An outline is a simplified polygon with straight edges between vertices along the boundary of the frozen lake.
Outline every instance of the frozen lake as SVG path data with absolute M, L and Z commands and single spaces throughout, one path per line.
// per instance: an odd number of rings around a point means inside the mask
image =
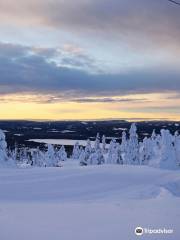
M 72 146 L 77 142 L 79 142 L 79 145 L 84 146 L 86 146 L 87 140 L 80 140 L 64 139 L 31 139 L 27 141 L 31 141 L 39 143 L 53 144 L 62 145 L 68 146 Z M 91 141 L 92 147 L 94 143 L 94 142 L 95 141 Z

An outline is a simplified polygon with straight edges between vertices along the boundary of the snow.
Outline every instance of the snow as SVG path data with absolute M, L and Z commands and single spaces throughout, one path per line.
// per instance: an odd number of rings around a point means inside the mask
M 55 130 L 51 130 L 47 132 L 54 133 L 58 133 L 62 131 Z
M 32 153 L 32 160 L 28 154 L 28 149 L 20 148 L 18 163 L 19 168 L 14 168 L 12 161 L 16 166 L 17 148 L 12 151 L 8 150 L 4 134 L 0 129 L 0 176 L 0 240 L 9 240 L 13 239 L 24 240 L 38 239 L 47 240 L 51 239 L 72 240 L 76 239 L 81 240 L 137 239 L 134 231 L 137 226 L 146 229 L 158 229 L 173 232 L 173 234 L 161 235 L 144 234 L 140 239 L 167 239 L 178 240 L 180 235 L 179 223 L 180 209 L 180 179 L 179 170 L 180 136 L 177 131 L 172 136 L 168 130 L 162 130 L 158 136 L 154 130 L 150 138 L 144 138 L 142 142 L 138 141 L 136 125 L 132 123 L 129 133 L 129 138 L 123 131 L 121 146 L 114 137 L 107 148 L 106 137 L 97 134 L 95 141 L 74 140 L 64 139 L 32 139 L 32 141 L 48 143 L 48 150 L 43 152 L 38 149 Z M 72 159 L 67 159 L 67 155 L 63 145 L 74 145 Z M 62 145 L 61 149 L 54 148 L 53 144 Z M 84 150 L 80 145 L 86 146 Z
M 69 160 L 63 163 L 64 166 L 60 168 L 39 168 L 17 169 L 0 169 L 0 239 L 5 240 L 33 240 L 47 240 L 51 239 L 56 240 L 107 240 L 111 239 L 116 240 L 123 239 L 127 240 L 138 239 L 134 233 L 134 229 L 138 226 L 150 228 L 172 228 L 175 232 L 171 235 L 143 235 L 140 239 L 162 239 L 175 240 L 179 239 L 180 233 L 179 225 L 180 207 L 180 180 L 179 171 L 164 170 L 143 166 L 107 165 L 80 167 L 78 161 L 73 160 Z
M 6 133 L 10 132 L 7 130 L 3 130 L 3 129 L 1 130 L 5 133 Z
M 115 139 L 118 140 L 120 138 L 114 137 L 106 137 L 106 139 L 111 140 Z
M 180 150 L 180 136 L 177 130 L 173 136 L 169 130 L 162 129 L 158 135 L 157 135 L 154 130 L 150 138 L 145 137 L 142 142 L 139 142 L 137 132 L 137 128 L 135 123 L 132 123 L 131 127 L 129 131 L 129 136 L 127 139 L 125 131 L 123 131 L 121 136 L 122 140 L 120 145 L 114 137 L 109 144 L 106 149 L 106 139 L 109 138 L 104 136 L 101 138 L 98 132 L 97 136 L 94 142 L 86 142 L 85 140 L 78 140 L 80 141 L 69 139 L 32 139 L 28 141 L 31 141 L 47 143 L 55 152 L 49 156 L 54 156 L 56 160 L 57 151 L 52 144 L 65 145 L 74 145 L 72 157 L 74 159 L 80 160 L 79 162 L 84 165 L 100 164 L 105 163 L 123 164 L 138 165 L 147 165 L 158 168 L 175 170 L 180 168 L 180 160 L 179 156 Z M 9 157 L 15 161 L 26 162 L 34 166 L 36 161 L 38 163 L 37 157 L 31 158 L 33 157 L 27 154 L 27 149 L 21 150 L 22 153 L 19 158 L 18 159 L 17 150 L 15 151 L 7 150 L 7 144 L 5 140 L 5 135 L 1 130 L 2 134 L 2 147 L 1 151 L 2 153 L 0 156 L 5 159 L 3 156 L 7 155 L 7 161 Z M 52 159 L 47 156 L 46 152 L 39 151 L 39 154 L 42 155 L 41 159 L 48 160 L 49 164 L 40 164 L 40 166 L 56 166 L 56 164 L 50 163 Z M 93 147 L 88 151 L 82 152 L 83 148 L 82 146 L 87 146 L 87 144 L 91 145 L 93 143 Z M 64 149 L 63 157 L 67 154 Z M 21 159 L 22 154 L 23 158 Z
M 64 130 L 60 132 L 63 133 L 73 133 L 77 131 L 68 130 Z
M 127 130 L 127 128 L 113 128 L 114 131 L 120 131 L 118 130 L 125 131 Z
M 89 123 L 85 122 L 81 122 L 82 124 L 87 125 Z
M 148 133 L 144 133 L 141 135 L 145 136 L 149 136 L 149 134 Z
M 60 132 L 61 133 L 73 133 L 77 131 L 67 130 L 63 130 L 61 131 L 54 129 L 51 130 L 47 132 L 58 133 Z

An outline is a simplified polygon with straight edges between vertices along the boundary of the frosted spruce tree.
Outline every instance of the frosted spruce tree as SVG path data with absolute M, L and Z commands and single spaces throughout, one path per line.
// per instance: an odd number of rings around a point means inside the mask
M 153 130 L 152 134 L 150 139 L 151 139 L 152 154 L 152 157 L 151 155 L 152 160 L 156 158 L 157 158 L 157 156 L 159 153 L 160 143 L 159 145 L 160 137 L 158 134 L 157 136 L 155 130 Z
M 97 163 L 98 165 L 106 163 L 105 162 L 105 161 L 103 153 L 101 149 L 101 148 L 96 151 L 97 159 Z
M 95 151 L 99 149 L 100 149 L 100 136 L 98 132 L 95 140 L 94 147 Z
M 48 144 L 48 148 L 46 153 L 45 154 L 45 161 L 44 166 L 47 167 L 52 167 L 57 166 L 57 160 L 55 155 L 55 151 L 53 146 L 52 144 Z
M 85 159 L 87 160 L 90 156 L 93 150 L 91 145 L 91 141 L 88 139 L 86 144 L 85 151 Z
M 72 155 L 71 158 L 77 160 L 78 160 L 80 155 L 80 151 L 79 142 L 77 141 L 74 146 L 73 149 Z
M 67 159 L 67 154 L 64 146 L 62 145 L 58 152 L 57 153 L 58 162 L 62 161 L 66 161 Z
M 7 145 L 4 132 L 1 129 L 0 132 L 0 167 L 15 167 L 16 165 L 16 163 L 12 160 L 14 159 L 8 158 L 7 151 Z
M 37 153 L 38 161 L 37 160 L 38 166 L 43 167 L 47 166 L 46 165 L 45 158 L 45 153 L 43 151 L 39 150 Z
M 176 169 L 177 167 L 176 156 L 175 152 L 175 148 L 173 144 L 173 137 L 170 133 L 169 130 L 166 130 L 162 129 L 161 132 L 161 137 L 160 154 L 160 158 L 158 164 L 160 168 L 169 169 Z
M 5 165 L 8 160 L 7 151 L 7 144 L 5 139 L 5 135 L 1 129 L 0 131 L 0 164 L 1 166 Z
M 156 137 L 157 137 L 155 130 L 156 129 L 154 129 L 151 135 L 151 139 L 152 141 L 156 141 Z
M 127 162 L 128 164 L 137 165 L 140 163 L 139 160 L 139 145 L 138 141 L 137 128 L 135 123 L 134 122 L 131 126 L 131 127 L 129 131 L 129 137 L 127 149 Z
M 15 148 L 11 150 L 10 148 L 8 151 L 8 155 L 10 160 L 11 159 L 15 164 L 17 162 L 18 154 L 17 146 L 15 144 Z
M 79 161 L 81 166 L 87 166 L 88 164 L 87 160 L 88 160 L 86 157 L 86 155 L 85 150 L 82 150 L 79 157 Z M 88 158 L 89 158 L 89 157 L 88 156 Z
M 123 164 L 127 164 L 128 163 L 127 154 L 128 144 L 127 140 L 126 133 L 124 130 L 122 133 L 122 138 L 120 148 L 122 158 Z
M 104 134 L 102 137 L 102 150 L 105 155 L 106 152 L 106 138 Z
M 150 160 L 148 165 L 153 167 L 157 167 L 159 166 L 159 162 L 161 157 L 161 144 L 162 138 L 160 134 L 156 134 L 154 129 L 152 133 L 150 140 L 151 138 L 152 151 L 151 160 Z
M 115 162 L 117 158 L 117 154 L 116 149 L 117 145 L 116 144 L 116 140 L 113 138 L 110 143 L 109 146 L 108 155 L 106 161 L 106 163 L 110 164 L 115 163 Z
M 96 152 L 91 153 L 91 154 L 88 160 L 87 161 L 87 165 L 99 165 L 104 163 L 105 162 L 103 154 L 101 149 L 100 148 L 95 151 Z
M 123 157 L 122 159 L 120 144 L 118 143 L 116 143 L 112 156 L 112 163 L 117 164 L 123 164 Z
M 30 164 L 30 158 L 27 151 L 27 148 L 24 147 L 20 149 L 19 152 L 19 162 L 25 166 L 26 165 Z
M 45 153 L 38 148 L 34 151 L 35 150 L 31 151 L 31 153 L 33 166 L 42 167 L 46 166 L 46 160 L 45 162 L 46 158 L 45 160 L 46 156 L 45 157 L 46 153 Z
M 145 137 L 143 140 L 143 141 L 140 145 L 139 150 L 139 154 L 140 164 L 143 165 L 148 165 L 150 160 L 152 159 L 153 151 L 152 145 L 152 141 L 151 138 L 149 138 Z
M 92 153 L 94 153 L 94 150 L 91 146 L 91 142 L 88 138 L 85 149 L 84 150 L 82 149 L 80 153 L 79 160 L 81 166 L 85 166 L 89 164 L 90 164 L 90 160 L 88 163 L 88 159 L 89 160 Z
M 176 130 L 174 137 L 174 146 L 175 150 L 176 160 L 179 167 L 180 165 L 180 136 L 178 132 Z

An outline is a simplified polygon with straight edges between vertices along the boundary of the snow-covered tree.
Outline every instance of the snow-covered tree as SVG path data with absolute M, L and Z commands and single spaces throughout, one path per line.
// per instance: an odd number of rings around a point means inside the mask
M 1 165 L 3 165 L 8 161 L 7 150 L 7 144 L 5 139 L 5 135 L 1 129 L 0 131 L 0 161 Z
M 20 149 L 19 152 L 19 159 L 20 163 L 26 165 L 30 163 L 30 159 L 28 155 L 27 148 L 24 147 Z
M 82 150 L 80 154 L 79 161 L 81 166 L 85 166 L 88 165 L 88 164 L 86 156 L 85 150 Z
M 79 159 L 80 153 L 80 151 L 79 142 L 77 141 L 74 146 L 73 149 L 72 155 L 71 158 L 73 159 L 77 159 L 75 160 Z
M 157 135 L 156 134 L 155 129 L 154 129 L 151 135 L 151 140 L 153 140 L 151 141 L 156 140 Z
M 105 162 L 103 154 L 101 149 L 97 149 L 95 152 L 91 153 L 91 154 L 88 160 L 87 159 L 87 164 L 90 165 L 99 165 L 104 163 Z
M 108 154 L 106 161 L 106 163 L 111 164 L 116 162 L 114 162 L 116 157 L 115 155 L 118 153 L 116 153 L 116 149 L 117 145 L 116 144 L 116 140 L 113 138 L 110 143 L 109 145 Z
M 91 142 L 88 138 L 85 149 L 85 159 L 87 160 L 89 157 L 93 150 L 91 146 Z
M 171 169 L 176 169 L 177 167 L 176 157 L 175 153 L 175 149 L 173 145 L 173 138 L 169 131 L 170 130 L 166 130 L 162 129 L 161 132 L 161 138 L 162 136 L 161 143 L 161 154 L 160 158 L 159 165 L 160 168 Z
M 53 167 L 57 165 L 57 160 L 55 155 L 55 151 L 53 146 L 52 144 L 48 144 L 48 148 L 46 153 L 45 154 L 45 166 L 48 167 Z
M 139 154 L 140 164 L 143 165 L 148 165 L 150 160 L 152 159 L 153 150 L 152 146 L 152 142 L 151 138 L 149 138 L 145 137 L 143 140 L 143 141 L 140 145 L 139 150 Z
M 95 151 L 99 149 L 100 149 L 100 136 L 98 132 L 95 140 L 94 147 Z
M 131 126 L 129 133 L 129 138 L 127 148 L 127 159 L 129 164 L 138 165 L 140 163 L 139 160 L 139 145 L 137 132 L 137 128 L 135 123 L 134 122 Z
M 122 138 L 120 148 L 122 158 L 123 164 L 127 164 L 128 162 L 127 156 L 127 152 L 128 148 L 127 150 L 128 143 L 127 140 L 126 133 L 124 130 L 122 133 Z
M 123 160 L 121 150 L 120 144 L 118 143 L 116 143 L 116 145 L 114 149 L 114 153 L 112 155 L 112 163 L 119 164 L 123 164 Z
M 80 165 L 85 166 L 89 164 L 88 161 L 92 153 L 94 153 L 95 150 L 91 147 L 91 142 L 88 138 L 85 149 L 82 148 L 80 152 L 79 160 L 80 164 Z
M 67 159 L 67 154 L 64 146 L 62 145 L 58 152 L 57 153 L 58 162 L 61 161 L 66 161 Z
M 11 150 L 10 148 L 8 151 L 8 156 L 10 160 L 11 158 L 13 162 L 16 163 L 18 156 L 17 146 L 15 146 L 15 148 Z
M 0 167 L 15 167 L 16 165 L 16 163 L 12 160 L 14 159 L 8 158 L 7 151 L 7 145 L 4 132 L 1 129 L 0 132 Z
M 38 148 L 35 150 L 31 151 L 32 165 L 35 166 L 42 167 L 46 166 L 45 157 L 45 153 L 43 152 Z
M 180 136 L 176 130 L 174 137 L 174 144 L 176 159 L 177 163 L 180 167 Z
M 105 160 L 101 149 L 98 149 L 96 152 L 96 153 L 98 157 L 98 165 L 106 163 L 105 162 Z
M 104 134 L 102 137 L 102 149 L 103 153 L 106 153 L 106 138 Z
M 157 159 L 160 159 L 161 149 L 161 136 L 160 134 L 156 134 L 154 129 L 150 138 L 151 140 L 151 148 L 152 152 L 151 154 L 151 158 L 149 162 L 149 166 L 153 166 L 157 165 Z
M 39 155 L 38 157 L 39 153 L 38 155 L 39 151 L 39 148 L 35 149 L 37 150 L 32 149 L 34 150 L 31 150 L 31 154 L 32 164 L 34 166 L 40 166 L 38 167 L 42 166 L 39 164 Z

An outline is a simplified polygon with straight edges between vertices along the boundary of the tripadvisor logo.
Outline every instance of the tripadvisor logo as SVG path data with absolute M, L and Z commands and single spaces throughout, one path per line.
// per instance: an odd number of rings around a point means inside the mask
M 135 234 L 138 236 L 144 235 L 143 234 L 143 228 L 139 227 L 138 226 L 135 230 Z
M 173 234 L 173 229 L 160 228 L 158 229 L 152 229 L 148 228 L 136 227 L 135 230 L 135 234 L 138 236 L 142 236 L 144 234 Z

